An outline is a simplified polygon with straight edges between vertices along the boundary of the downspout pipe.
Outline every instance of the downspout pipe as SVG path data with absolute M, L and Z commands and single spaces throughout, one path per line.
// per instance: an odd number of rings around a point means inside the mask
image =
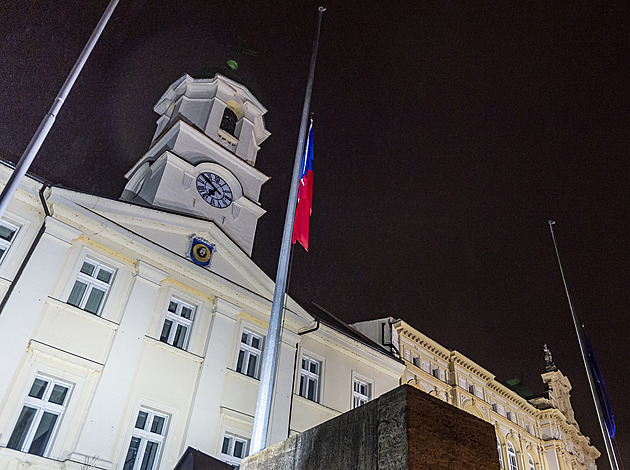
M 44 183 L 40 189 L 39 196 L 46 217 L 43 220 L 39 230 L 28 251 L 25 257 L 17 271 L 4 297 L 0 303 L 0 315 L 2 315 L 5 307 L 22 275 L 42 237 L 45 231 L 46 218 L 52 216 L 44 195 L 44 191 L 50 186 Z
M 291 420 L 293 405 L 293 399 L 295 386 L 297 367 L 298 351 L 298 347 L 299 343 L 296 343 L 295 355 L 294 360 L 294 368 L 293 372 L 292 385 L 290 399 L 290 404 L 288 422 L 287 438 L 290 437 L 291 427 Z M 320 320 L 316 318 L 316 325 L 309 329 L 302 331 L 298 332 L 298 335 L 301 336 L 318 330 L 320 326 Z

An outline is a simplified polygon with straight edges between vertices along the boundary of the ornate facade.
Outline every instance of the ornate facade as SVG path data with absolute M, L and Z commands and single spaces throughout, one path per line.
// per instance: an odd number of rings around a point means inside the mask
M 498 451 L 501 468 L 507 470 L 596 470 L 595 461 L 601 454 L 579 430 L 570 401 L 571 382 L 555 366 L 548 352 L 546 372 L 541 375 L 547 391 L 542 397 L 525 397 L 514 390 L 496 380 L 495 376 L 456 350 L 450 350 L 420 332 L 403 320 L 390 318 L 357 323 L 353 326 L 402 358 L 407 366 L 401 382 L 410 384 L 494 425 L 496 430 Z

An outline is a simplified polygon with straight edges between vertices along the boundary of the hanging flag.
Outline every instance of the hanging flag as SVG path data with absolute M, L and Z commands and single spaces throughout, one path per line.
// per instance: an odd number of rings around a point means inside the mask
M 613 417 L 612 409 L 604 385 L 604 381 L 593 351 L 591 344 L 586 336 L 586 332 L 583 330 L 587 349 L 589 366 L 592 372 L 596 387 L 597 394 L 604 415 L 604 419 L 608 433 L 611 439 L 615 437 L 616 429 Z
M 312 212 L 313 178 L 313 166 L 312 121 L 311 121 L 306 147 L 302 161 L 301 175 L 298 190 L 298 198 L 293 231 L 292 244 L 299 242 L 308 253 L 309 233 L 309 219 Z

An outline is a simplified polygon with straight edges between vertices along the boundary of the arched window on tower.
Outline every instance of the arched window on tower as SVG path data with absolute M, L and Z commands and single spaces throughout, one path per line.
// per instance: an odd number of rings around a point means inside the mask
M 508 449 L 507 450 L 509 466 L 509 470 L 518 470 L 518 466 L 517 461 L 516 454 L 515 450 L 513 446 L 509 441 L 507 444 Z
M 233 136 L 236 137 L 236 126 L 238 121 L 238 117 L 234 111 L 227 106 L 224 111 L 220 125 L 220 129 L 224 130 L 224 131 Z
M 501 445 L 499 440 L 497 436 L 497 450 L 499 458 L 500 468 L 502 470 L 504 470 L 504 465 L 502 451 Z

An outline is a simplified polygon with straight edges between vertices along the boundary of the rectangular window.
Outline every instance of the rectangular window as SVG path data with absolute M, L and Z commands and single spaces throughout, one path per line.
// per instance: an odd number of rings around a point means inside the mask
M 468 389 L 468 391 L 472 394 L 476 393 L 475 392 L 475 388 L 474 384 L 469 384 Z
M 369 384 L 358 379 L 353 379 L 353 408 L 356 408 L 366 403 L 370 400 L 370 386 Z
M 248 440 L 225 433 L 223 439 L 220 457 L 221 460 L 233 466 L 238 469 L 240 466 L 241 460 L 247 456 L 249 444 Z
M 492 409 L 494 412 L 498 412 L 498 407 L 496 403 L 493 403 L 492 405 Z
M 136 419 L 131 439 L 123 465 L 123 470 L 153 470 L 157 468 L 161 450 L 163 443 L 167 425 L 168 416 L 154 412 L 147 409 L 141 408 Z
M 0 264 L 4 259 L 5 255 L 12 243 L 18 230 L 18 227 L 5 221 L 6 220 L 0 220 Z
M 167 343 L 181 349 L 186 349 L 192 325 L 193 318 L 195 311 L 195 307 L 175 298 L 171 298 L 167 309 L 166 316 L 161 332 L 160 341 Z
M 67 384 L 47 378 L 36 376 L 8 442 L 7 447 L 13 449 L 41 456 L 45 455 L 63 414 L 71 387 Z
M 417 367 L 420 367 L 420 358 L 418 356 L 414 355 L 413 356 L 413 365 Z
M 506 414 L 506 418 L 511 421 L 512 421 L 512 413 L 509 411 L 507 411 Z
M 241 338 L 240 349 L 236 369 L 237 371 L 254 378 L 258 378 L 258 372 L 260 360 L 262 355 L 263 339 L 262 337 L 246 330 L 243 330 Z
M 301 371 L 300 396 L 316 402 L 318 402 L 318 392 L 321 363 L 306 356 L 302 357 Z
M 83 263 L 68 299 L 67 303 L 94 314 L 99 314 L 114 276 L 114 270 L 90 259 L 86 258 Z
M 440 377 L 440 372 L 439 368 L 435 368 L 432 370 L 432 374 L 434 377 L 439 379 Z

